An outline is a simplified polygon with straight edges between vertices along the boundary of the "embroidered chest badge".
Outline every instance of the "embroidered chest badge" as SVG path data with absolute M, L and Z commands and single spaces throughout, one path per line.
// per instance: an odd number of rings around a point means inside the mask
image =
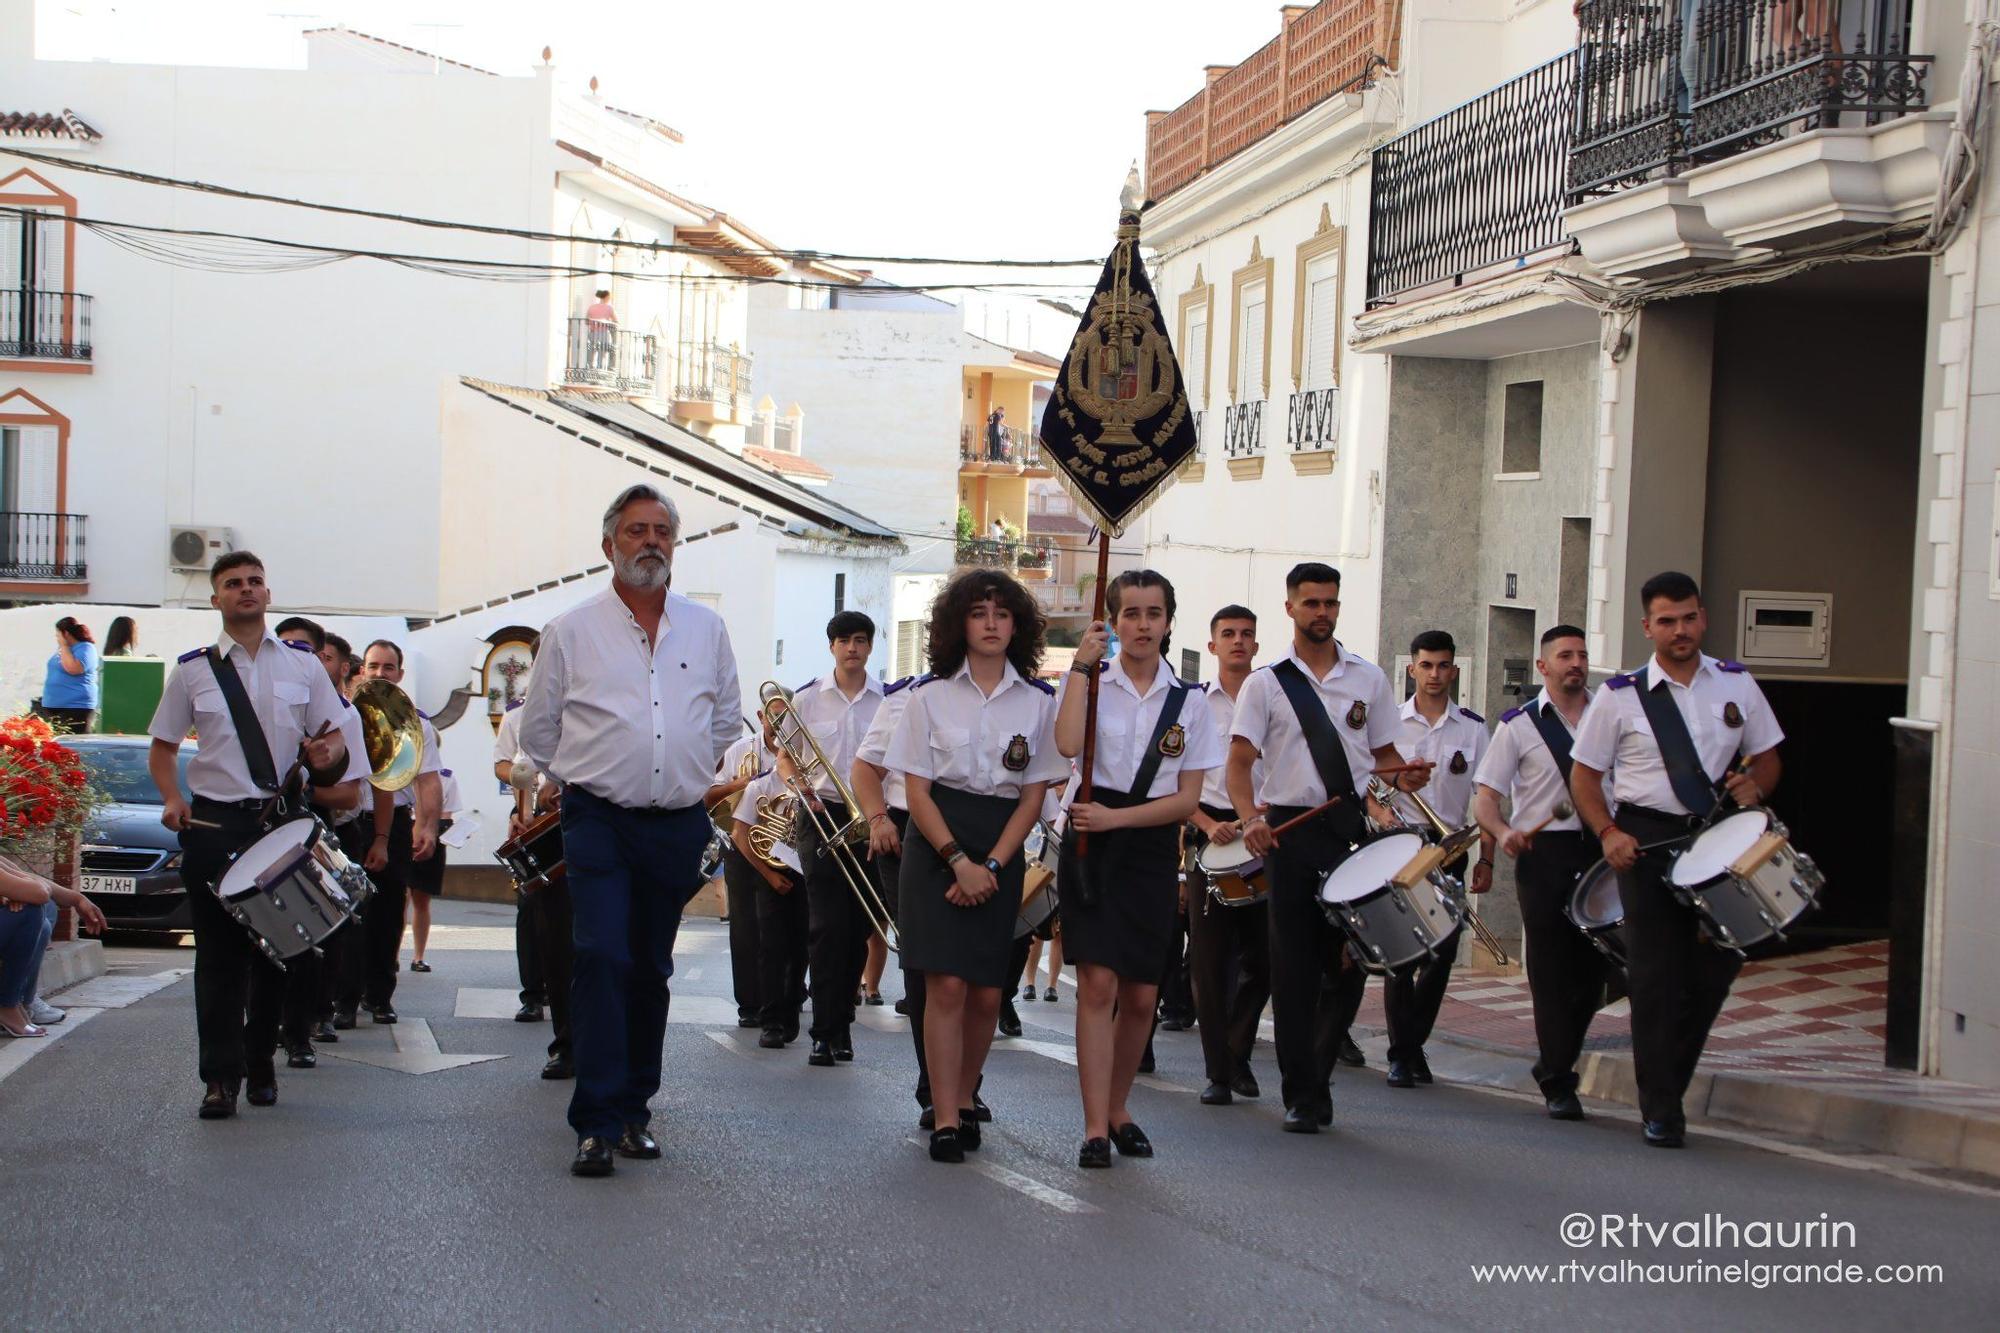
M 1170 759 L 1177 759 L 1184 753 L 1186 740 L 1185 728 L 1176 722 L 1168 728 L 1161 738 L 1159 744 L 1159 752 L 1162 757 Z
M 1026 735 L 1016 734 L 1009 743 L 1003 755 L 1002 763 L 1009 772 L 1025 772 L 1030 756 Z
M 1730 701 L 1725 704 L 1723 715 L 1723 720 L 1728 727 L 1739 728 L 1743 726 L 1744 718 L 1736 702 Z
M 1454 775 L 1463 775 L 1467 770 L 1468 765 L 1463 751 L 1455 751 L 1448 765 L 1448 771 Z
M 1361 729 L 1366 725 L 1368 711 L 1366 701 L 1356 700 L 1346 714 L 1345 719 L 1348 726 L 1353 729 Z

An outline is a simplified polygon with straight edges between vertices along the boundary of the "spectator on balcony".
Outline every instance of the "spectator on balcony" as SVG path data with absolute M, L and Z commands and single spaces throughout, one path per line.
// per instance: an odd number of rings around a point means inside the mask
M 616 312 L 610 301 L 609 289 L 600 289 L 595 292 L 595 301 L 586 309 L 585 316 L 590 368 L 610 368 L 614 365 L 613 336 L 618 322 Z
M 996 462 L 1006 461 L 1006 431 L 1004 407 L 996 407 L 987 419 L 987 439 L 989 460 Z
M 116 657 L 137 655 L 138 639 L 135 622 L 131 616 L 121 616 L 115 617 L 109 626 L 103 652 L 103 657 Z
M 43 693 L 36 712 L 58 730 L 81 734 L 89 731 L 94 723 L 100 696 L 100 664 L 99 651 L 89 627 L 67 615 L 56 623 L 57 650 L 48 659 Z

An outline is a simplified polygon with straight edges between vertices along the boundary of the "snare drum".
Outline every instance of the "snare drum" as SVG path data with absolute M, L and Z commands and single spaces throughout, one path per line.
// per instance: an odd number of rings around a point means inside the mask
M 1264 861 L 1249 851 L 1242 837 L 1227 844 L 1208 843 L 1197 855 L 1196 862 L 1206 879 L 1210 895 L 1223 906 L 1248 906 L 1265 901 L 1268 895 Z
M 373 887 L 364 872 L 345 856 L 324 824 L 313 816 L 289 820 L 268 831 L 234 854 L 213 889 L 228 911 L 256 936 L 266 955 L 278 963 L 310 952 L 356 912 Z
M 496 849 L 496 855 L 507 867 L 520 890 L 527 891 L 562 881 L 566 875 L 560 809 L 547 812 L 528 824 L 518 836 L 503 843 Z
M 1701 833 L 1671 866 L 1670 883 L 1697 910 L 1715 943 L 1740 953 L 1757 944 L 1779 938 L 1815 905 L 1825 880 L 1813 860 L 1791 847 L 1786 828 L 1767 809 L 1747 809 L 1720 818 Z
M 1616 873 L 1607 861 L 1601 859 L 1580 875 L 1565 907 L 1565 915 L 1592 943 L 1606 959 L 1622 973 L 1627 969 L 1627 952 L 1624 934 L 1624 911 Z
M 1018 940 L 1046 929 L 1058 907 L 1055 868 L 1060 839 L 1045 821 L 1037 821 L 1024 840 L 1022 852 L 1024 867 L 1022 904 L 1017 915 L 1013 937 Z
M 1359 846 L 1342 865 L 1325 876 L 1319 890 L 1320 903 L 1329 920 L 1346 931 L 1374 964 L 1394 969 L 1431 955 L 1460 929 L 1465 911 L 1447 879 L 1438 868 L 1442 854 L 1414 832 L 1392 832 Z

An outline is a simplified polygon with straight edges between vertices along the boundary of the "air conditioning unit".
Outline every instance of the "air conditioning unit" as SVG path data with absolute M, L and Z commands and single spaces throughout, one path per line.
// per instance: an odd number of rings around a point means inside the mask
M 233 528 L 177 526 L 170 529 L 169 566 L 173 572 L 206 574 L 216 558 L 235 549 L 235 534 Z

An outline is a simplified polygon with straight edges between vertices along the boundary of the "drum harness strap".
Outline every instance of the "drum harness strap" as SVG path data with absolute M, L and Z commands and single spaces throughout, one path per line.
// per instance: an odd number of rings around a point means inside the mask
M 1295 712 L 1312 761 L 1329 797 L 1342 796 L 1353 798 L 1356 788 L 1352 769 L 1343 746 L 1335 732 L 1333 724 L 1318 693 L 1295 662 L 1288 658 L 1274 665 L 1272 670 Z
M 1175 725 L 1191 688 L 1175 679 L 1164 702 L 1129 792 L 1130 798 L 1134 803 L 1143 803 L 1162 763 L 1161 745 L 1170 729 Z M 1079 866 L 1079 901 L 1087 908 L 1095 906 L 1101 894 L 1100 876 L 1106 872 L 1109 855 L 1098 855 L 1085 859 Z
M 1650 665 L 1639 688 L 1640 702 L 1653 731 L 1674 795 L 1695 816 L 1705 818 L 1715 810 L 1718 802 L 1717 789 L 1705 772 L 1691 735 L 1664 677 L 1655 682 Z
M 1536 728 L 1544 740 L 1557 766 L 1565 788 L 1569 786 L 1573 764 L 1573 736 L 1545 696 L 1528 710 Z
M 228 707 L 251 779 L 258 788 L 277 797 L 281 795 L 274 762 L 264 731 L 240 678 L 227 658 L 212 645 L 206 649 L 206 656 Z

